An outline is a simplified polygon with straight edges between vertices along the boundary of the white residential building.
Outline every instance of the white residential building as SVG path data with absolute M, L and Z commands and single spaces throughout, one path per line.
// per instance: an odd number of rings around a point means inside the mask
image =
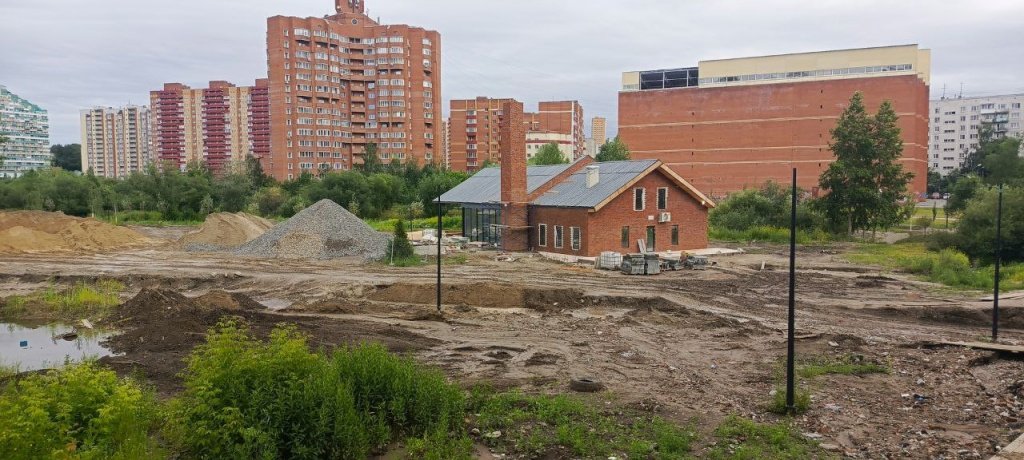
M 46 110 L 8 91 L 6 87 L 0 85 L 0 136 L 6 138 L 6 142 L 0 144 L 0 157 L 4 157 L 0 168 L 0 178 L 16 178 L 31 170 L 50 167 L 52 159 L 50 151 L 48 114 Z
M 1024 131 L 1021 126 L 1024 100 L 1024 94 L 961 98 L 948 98 L 930 101 L 929 162 L 929 169 L 946 175 L 962 166 L 969 153 L 978 146 L 980 129 L 984 126 L 990 127 L 996 138 L 1010 136 L 1021 137 Z

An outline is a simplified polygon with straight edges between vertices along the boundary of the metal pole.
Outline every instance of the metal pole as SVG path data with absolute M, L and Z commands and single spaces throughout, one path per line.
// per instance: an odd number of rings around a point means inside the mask
M 787 391 L 786 400 L 787 410 L 791 413 L 795 413 L 795 293 L 796 226 L 797 192 L 797 171 L 794 167 L 792 178 L 791 216 L 790 255 L 790 269 L 788 315 L 788 344 L 787 367 Z
M 992 342 L 998 341 L 999 305 L 1000 274 L 1002 241 L 1001 236 L 1001 225 L 1003 194 L 1003 186 L 1000 184 L 998 200 L 996 223 L 997 224 L 996 233 L 995 265 L 994 284 L 993 324 L 992 325 Z
M 436 298 L 436 305 L 438 313 L 441 313 L 442 309 L 441 271 L 442 243 L 441 243 L 443 227 L 442 226 L 442 211 L 441 196 L 439 193 L 437 201 L 437 275 Z

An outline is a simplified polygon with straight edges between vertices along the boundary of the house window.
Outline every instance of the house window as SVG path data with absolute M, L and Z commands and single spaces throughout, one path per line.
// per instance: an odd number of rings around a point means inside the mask
M 635 188 L 634 191 L 634 211 L 645 211 L 645 189 L 641 188 Z
M 547 247 L 547 224 L 540 224 L 538 228 L 538 242 L 539 246 L 543 247 Z
M 554 245 L 555 248 L 564 248 L 564 230 L 563 226 L 555 226 L 554 237 L 555 238 Z
M 657 204 L 658 210 L 667 210 L 667 202 L 668 188 L 658 188 L 657 200 Z
M 652 252 L 656 250 L 656 228 L 653 226 L 648 226 L 646 230 L 647 242 L 646 246 L 648 252 Z
M 621 230 L 621 244 L 622 248 L 628 249 L 630 246 L 630 226 L 624 226 Z
M 674 247 L 679 245 L 679 225 L 673 225 L 671 229 L 671 243 Z
M 581 229 L 578 227 L 570 227 L 571 245 L 572 250 L 576 251 L 580 250 L 581 244 Z

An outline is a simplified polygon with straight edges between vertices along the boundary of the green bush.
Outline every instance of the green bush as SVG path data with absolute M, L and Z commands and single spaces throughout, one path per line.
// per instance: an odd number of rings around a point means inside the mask
M 749 189 L 732 194 L 709 213 L 709 225 L 722 230 L 745 231 L 756 228 L 789 228 L 791 219 L 791 188 L 785 188 L 770 180 L 759 189 Z M 811 230 L 824 228 L 824 221 L 822 217 L 807 200 L 801 199 L 797 205 L 797 228 L 803 230 Z M 798 196 L 802 194 L 798 189 Z
M 404 223 L 401 219 L 396 222 L 392 241 L 388 248 L 386 257 L 390 260 L 414 258 L 415 253 L 404 227 Z
M 0 458 L 11 460 L 49 458 L 88 459 L 130 459 L 167 457 L 150 434 L 155 430 L 158 418 L 158 407 L 152 394 L 130 379 L 119 379 L 113 371 L 102 369 L 91 362 L 72 366 L 43 375 L 35 375 L 10 383 L 0 396 Z
M 366 345 L 338 350 L 331 356 L 310 352 L 306 339 L 293 328 L 280 328 L 272 332 L 267 344 L 256 340 L 247 329 L 232 322 L 220 324 L 189 359 L 184 377 L 186 390 L 171 406 L 169 437 L 185 455 L 203 458 L 363 458 L 396 440 L 416 437 L 426 449 L 457 444 L 469 447 L 461 428 L 464 404 L 461 392 L 449 384 L 440 373 L 423 369 L 408 359 L 392 355 L 379 345 Z M 467 457 L 467 449 L 452 458 Z

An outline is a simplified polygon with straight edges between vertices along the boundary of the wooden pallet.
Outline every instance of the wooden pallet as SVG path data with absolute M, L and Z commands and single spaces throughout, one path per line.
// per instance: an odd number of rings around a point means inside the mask
M 1005 344 L 982 342 L 941 342 L 942 345 L 955 346 L 983 350 L 1011 353 L 1024 353 L 1024 346 L 1011 345 Z

